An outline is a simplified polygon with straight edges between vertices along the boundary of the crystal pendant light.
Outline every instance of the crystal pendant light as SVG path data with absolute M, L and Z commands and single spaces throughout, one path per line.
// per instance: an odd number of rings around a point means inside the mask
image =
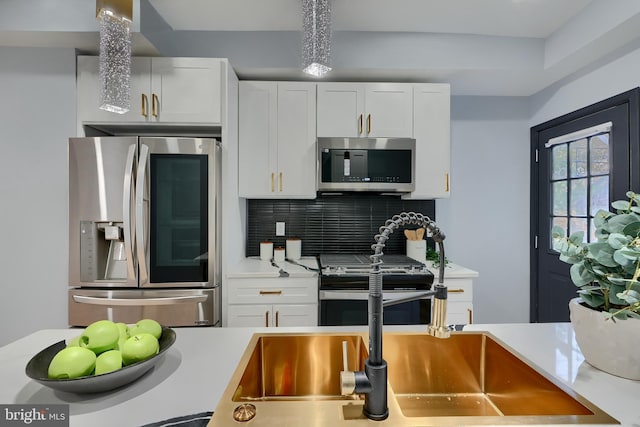
M 321 77 L 331 70 L 330 63 L 331 33 L 331 19 L 330 0 L 303 0 L 303 72 L 316 77 Z
M 100 109 L 120 114 L 130 111 L 131 44 L 131 29 L 133 9 L 133 0 L 96 0 L 96 12 L 100 30 L 99 67 L 100 85 Z

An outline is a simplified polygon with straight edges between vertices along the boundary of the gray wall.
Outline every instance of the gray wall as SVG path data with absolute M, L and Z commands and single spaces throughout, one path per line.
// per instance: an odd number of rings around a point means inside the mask
M 474 280 L 474 323 L 529 322 L 529 160 L 528 97 L 489 97 L 453 96 L 451 104 L 451 199 L 436 200 L 436 217 L 446 236 L 445 245 L 447 256 L 451 261 L 479 272 L 479 277 Z
M 39 329 L 67 327 L 67 302 L 66 298 L 67 276 L 67 175 L 66 142 L 68 137 L 75 133 L 76 102 L 75 97 L 75 53 L 72 49 L 22 48 L 0 47 L 0 196 L 1 200 L 0 221 L 2 228 L 0 244 L 0 326 L 0 346 Z

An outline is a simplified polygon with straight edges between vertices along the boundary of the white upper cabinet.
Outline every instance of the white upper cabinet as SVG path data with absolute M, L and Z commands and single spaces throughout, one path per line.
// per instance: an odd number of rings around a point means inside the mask
M 123 115 L 99 110 L 100 93 L 99 58 L 95 56 L 79 56 L 77 80 L 78 123 L 88 122 L 165 123 L 185 123 L 221 125 L 223 100 L 222 82 L 223 70 L 223 60 L 207 58 L 163 58 L 133 57 L 131 67 L 131 110 Z
M 397 83 L 318 83 L 317 122 L 317 137 L 413 137 L 413 92 L 411 84 Z
M 240 81 L 239 89 L 239 196 L 249 198 L 316 198 L 316 173 L 315 133 L 316 125 L 316 84 L 307 82 L 264 82 Z
M 416 165 L 415 178 L 416 186 L 414 191 L 404 198 L 424 199 L 445 198 L 450 197 L 450 84 L 413 84 L 413 96 L 414 104 L 413 111 L 414 137 L 416 141 Z

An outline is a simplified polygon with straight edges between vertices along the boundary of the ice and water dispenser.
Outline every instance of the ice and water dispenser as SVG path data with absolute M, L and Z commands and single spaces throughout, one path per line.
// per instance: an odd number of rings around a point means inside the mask
M 81 221 L 80 226 L 80 278 L 82 282 L 89 282 L 127 280 L 127 257 L 123 235 L 123 222 L 103 222 Z

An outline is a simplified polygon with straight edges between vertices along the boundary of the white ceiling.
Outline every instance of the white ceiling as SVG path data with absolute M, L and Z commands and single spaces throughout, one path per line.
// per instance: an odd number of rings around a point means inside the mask
M 592 0 L 332 0 L 332 30 L 337 31 L 393 31 L 490 35 L 502 36 L 546 38 L 589 4 Z M 153 6 L 174 30 L 219 31 L 300 31 L 302 22 L 302 0 L 149 0 Z

